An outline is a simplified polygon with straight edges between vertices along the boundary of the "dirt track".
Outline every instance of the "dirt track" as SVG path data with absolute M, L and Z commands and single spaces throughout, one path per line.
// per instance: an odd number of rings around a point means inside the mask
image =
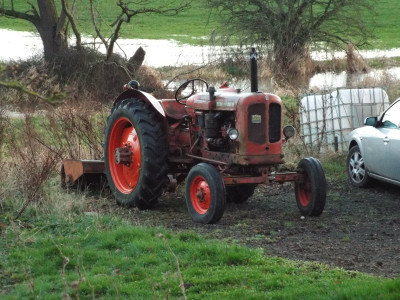
M 128 215 L 135 224 L 161 225 L 175 231 L 190 229 L 206 236 L 231 243 L 237 243 L 257 248 L 264 248 L 267 255 L 276 256 L 300 260 L 321 262 L 337 267 L 390 277 L 400 277 L 400 188 L 386 184 L 376 183 L 372 188 L 364 189 L 351 188 L 346 182 L 341 184 L 329 182 L 327 202 L 323 214 L 315 218 L 301 218 L 295 202 L 293 186 L 289 183 L 283 185 L 263 186 L 258 187 L 254 196 L 244 203 L 240 204 L 228 203 L 224 216 L 216 225 L 201 225 L 193 223 L 187 211 L 183 191 L 172 194 L 165 194 L 154 209 L 150 211 L 141 211 L 118 208 L 122 214 Z

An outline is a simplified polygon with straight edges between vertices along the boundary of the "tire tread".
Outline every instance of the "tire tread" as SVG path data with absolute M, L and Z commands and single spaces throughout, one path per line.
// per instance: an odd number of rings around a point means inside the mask
M 114 184 L 110 184 L 111 189 L 115 195 L 118 204 L 129 206 L 135 206 L 141 209 L 148 209 L 155 205 L 159 196 L 160 196 L 167 177 L 167 159 L 168 151 L 167 140 L 161 122 L 153 109 L 146 103 L 137 99 L 129 98 L 119 102 L 111 109 L 111 113 L 107 118 L 106 128 L 104 130 L 106 141 L 105 139 L 104 146 L 105 158 L 107 158 L 108 136 L 113 125 L 113 119 L 121 115 L 129 118 L 134 125 L 137 132 L 141 140 L 141 153 L 142 151 L 141 166 L 142 169 L 137 185 L 133 191 L 128 195 L 120 193 L 116 188 Z M 107 161 L 105 171 L 109 184 L 112 180 L 112 178 Z

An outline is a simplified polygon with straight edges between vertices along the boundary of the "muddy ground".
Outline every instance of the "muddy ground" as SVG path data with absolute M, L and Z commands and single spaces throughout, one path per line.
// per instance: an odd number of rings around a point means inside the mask
M 324 212 L 321 216 L 301 218 L 295 202 L 293 185 L 289 183 L 282 185 L 262 186 L 258 187 L 255 194 L 247 202 L 240 204 L 228 203 L 223 218 L 216 225 L 201 225 L 193 223 L 187 211 L 182 187 L 175 194 L 165 194 L 153 210 L 147 211 L 118 208 L 117 211 L 131 219 L 135 224 L 156 226 L 160 225 L 175 231 L 192 230 L 202 235 L 227 242 L 245 245 L 251 248 L 263 248 L 267 255 L 306 261 L 315 261 L 350 270 L 354 270 L 387 277 L 400 277 L 400 187 L 375 182 L 372 188 L 364 189 L 353 188 L 347 183 L 328 182 L 328 196 Z

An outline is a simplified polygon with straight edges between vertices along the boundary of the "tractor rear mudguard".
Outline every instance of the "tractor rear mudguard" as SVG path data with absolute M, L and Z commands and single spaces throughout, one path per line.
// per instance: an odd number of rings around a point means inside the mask
M 104 172 L 104 161 L 100 160 L 74 160 L 68 159 L 64 160 L 61 168 L 61 186 L 66 189 L 68 188 L 80 190 L 101 190 L 105 187 L 107 183 L 106 178 Z
M 159 101 L 153 96 L 152 95 L 145 92 L 134 89 L 127 89 L 127 90 L 120 94 L 114 102 L 113 105 L 114 106 L 120 101 L 125 99 L 132 98 L 138 99 L 151 104 L 163 117 L 165 117 L 165 113 L 163 107 Z

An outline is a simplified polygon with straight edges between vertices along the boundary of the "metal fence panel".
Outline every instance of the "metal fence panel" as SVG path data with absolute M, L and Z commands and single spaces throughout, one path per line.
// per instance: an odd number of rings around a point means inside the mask
M 363 126 L 364 119 L 369 116 L 376 116 L 383 112 L 389 105 L 389 99 L 385 89 L 378 87 L 373 88 L 339 88 L 319 94 L 308 94 L 300 98 L 300 120 L 301 130 L 300 135 L 304 143 L 310 152 L 320 152 L 327 149 L 337 151 L 347 151 L 348 147 L 348 135 L 355 128 Z

